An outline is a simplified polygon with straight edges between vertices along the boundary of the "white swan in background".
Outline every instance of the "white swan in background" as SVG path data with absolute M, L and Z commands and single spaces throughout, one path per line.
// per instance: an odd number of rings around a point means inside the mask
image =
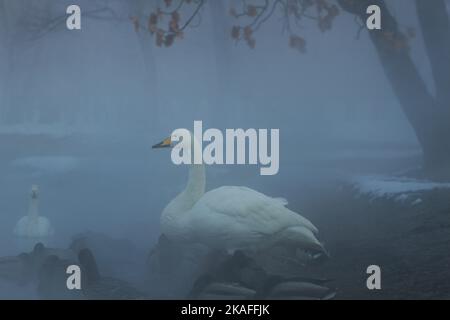
M 21 218 L 18 222 L 14 230 L 15 235 L 21 238 L 36 239 L 37 242 L 41 242 L 53 234 L 53 229 L 51 225 L 49 220 L 45 217 L 40 216 L 38 208 L 39 200 L 38 198 L 39 194 L 39 189 L 37 185 L 33 185 L 31 191 L 31 199 L 29 208 L 28 215 Z
M 230 251 L 239 249 L 253 251 L 279 245 L 292 249 L 295 255 L 298 249 L 314 253 L 326 254 L 324 247 L 316 237 L 318 230 L 311 222 L 297 213 L 286 208 L 287 201 L 283 199 L 270 197 L 246 187 L 234 186 L 224 186 L 205 193 L 206 178 L 204 165 L 190 165 L 189 172 L 189 178 L 186 188 L 168 204 L 162 212 L 161 221 L 162 232 L 169 240 L 185 243 L 201 243 L 213 249 L 224 249 Z M 171 142 L 180 140 L 178 136 L 173 135 L 162 142 L 153 146 L 153 148 L 171 147 L 186 150 L 192 150 L 191 146 L 196 145 L 201 150 L 199 143 L 191 133 L 191 141 L 182 141 L 175 145 Z

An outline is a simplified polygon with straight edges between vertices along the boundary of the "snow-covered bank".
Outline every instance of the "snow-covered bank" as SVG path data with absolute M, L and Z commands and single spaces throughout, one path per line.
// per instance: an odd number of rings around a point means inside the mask
M 436 182 L 425 180 L 421 180 L 403 177 L 376 175 L 354 176 L 350 182 L 352 186 L 360 196 L 367 196 L 372 200 L 383 198 L 391 199 L 397 201 L 397 202 L 408 203 L 412 205 L 416 205 L 422 202 L 420 195 L 425 192 L 437 189 L 450 189 L 450 182 L 445 183 L 441 182 Z

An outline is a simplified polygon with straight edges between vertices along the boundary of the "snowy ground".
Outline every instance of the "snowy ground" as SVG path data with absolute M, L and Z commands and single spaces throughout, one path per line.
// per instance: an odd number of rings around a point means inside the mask
M 424 201 L 419 205 L 412 205 L 397 201 L 393 198 L 380 197 L 373 201 L 371 194 L 359 194 L 355 197 L 355 189 L 345 187 L 324 195 L 311 205 L 320 216 L 315 220 L 331 256 L 330 260 L 322 266 L 313 269 L 310 273 L 333 278 L 338 289 L 338 299 L 450 299 L 450 256 L 449 252 L 450 242 L 450 188 L 437 188 L 420 191 L 420 197 Z M 382 274 L 382 290 L 367 290 L 366 283 L 367 277 L 366 268 L 374 264 L 380 266 Z
M 422 201 L 421 194 L 438 189 L 446 189 L 450 190 L 450 182 L 446 183 L 429 181 L 427 180 L 419 180 L 405 177 L 376 175 L 367 175 L 353 177 L 350 182 L 352 186 L 360 196 L 366 196 L 372 200 L 382 199 L 380 198 L 390 199 L 402 203 L 413 205 L 417 205 L 423 202 Z

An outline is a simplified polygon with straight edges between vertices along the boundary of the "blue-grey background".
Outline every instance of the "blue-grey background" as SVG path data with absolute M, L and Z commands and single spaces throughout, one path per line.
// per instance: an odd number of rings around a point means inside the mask
M 333 208 L 317 212 L 314 207 L 323 195 L 336 189 L 335 181 L 358 174 L 395 172 L 419 165 L 420 148 L 412 131 L 384 74 L 371 42 L 365 31 L 356 39 L 358 25 L 350 18 L 337 18 L 331 31 L 323 34 L 315 26 L 305 23 L 301 33 L 307 41 L 307 53 L 301 54 L 289 48 L 277 19 L 271 19 L 258 31 L 256 48 L 252 50 L 243 43 L 234 43 L 228 35 L 233 18 L 215 19 L 216 4 L 209 4 L 202 10 L 201 25 L 186 30 L 184 38 L 169 48 L 157 48 L 151 36 L 134 31 L 128 12 L 131 1 L 109 1 L 121 18 L 111 20 L 82 17 L 82 31 L 67 31 L 63 22 L 44 34 L 34 33 L 40 21 L 64 15 L 66 6 L 75 1 L 51 0 L 40 1 L 5 0 L 0 10 L 0 67 L 0 257 L 19 253 L 12 232 L 16 221 L 27 212 L 31 184 L 40 185 L 41 214 L 48 217 L 55 228 L 54 246 L 66 247 L 74 234 L 88 230 L 105 233 L 113 237 L 130 239 L 142 251 L 148 251 L 159 237 L 159 216 L 165 205 L 182 189 L 187 178 L 187 168 L 172 165 L 169 151 L 154 151 L 150 147 L 180 127 L 192 129 L 194 120 L 202 120 L 205 128 L 280 128 L 280 172 L 274 176 L 259 176 L 259 166 L 216 166 L 207 168 L 207 189 L 223 185 L 245 185 L 268 194 L 287 198 L 292 208 L 300 212 L 331 234 L 332 227 L 325 222 L 333 220 Z M 403 25 L 415 27 L 418 21 L 409 0 L 396 0 L 388 3 Z M 411 41 L 413 59 L 426 80 L 431 78 L 421 38 Z M 89 11 L 96 1 L 77 0 L 83 11 Z M 228 12 L 229 1 L 221 1 L 219 7 Z M 0 292 L 0 297 L 14 296 L 13 291 Z

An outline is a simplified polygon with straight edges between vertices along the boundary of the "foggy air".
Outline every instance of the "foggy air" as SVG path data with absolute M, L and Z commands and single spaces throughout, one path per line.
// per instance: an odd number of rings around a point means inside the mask
M 450 2 L 445 0 L 309 0 L 128 0 L 0 0 L 0 299 L 188 299 L 213 300 L 446 299 L 449 293 L 450 159 Z

